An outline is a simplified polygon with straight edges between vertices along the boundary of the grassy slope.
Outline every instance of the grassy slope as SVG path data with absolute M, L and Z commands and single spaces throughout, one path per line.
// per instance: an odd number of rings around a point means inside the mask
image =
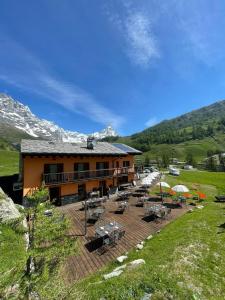
M 218 150 L 224 151 L 225 147 L 225 142 L 224 135 L 218 135 L 217 134 L 216 139 L 212 138 L 207 138 L 200 140 L 196 140 L 188 141 L 184 143 L 176 144 L 167 144 L 153 145 L 151 146 L 151 150 L 145 153 L 144 156 L 148 154 L 150 158 L 154 158 L 158 156 L 161 156 L 162 153 L 168 153 L 169 156 L 174 156 L 179 159 L 181 160 L 185 160 L 187 153 L 192 153 L 193 156 L 197 162 L 201 162 L 206 156 L 207 158 L 207 151 L 210 150 L 215 150 L 220 149 Z M 173 148 L 175 151 L 174 155 L 173 153 Z
M 14 151 L 0 150 L 0 176 L 10 175 L 13 174 L 18 173 L 19 163 L 19 153 L 16 151 Z
M 203 210 L 196 209 L 193 213 L 188 213 L 179 219 L 170 224 L 151 240 L 147 242 L 142 252 L 130 251 L 128 260 L 142 258 L 146 260 L 146 265 L 132 271 L 126 271 L 119 277 L 101 282 L 103 273 L 111 271 L 117 264 L 113 263 L 100 272 L 78 284 L 78 287 L 81 291 L 86 293 L 84 299 L 99 299 L 103 297 L 106 299 L 139 299 L 145 291 L 150 291 L 153 293 L 152 300 L 159 299 L 222 299 L 225 292 L 225 253 L 224 208 L 224 204 L 219 204 L 212 201 L 218 190 L 225 190 L 225 173 L 195 172 L 182 172 L 181 177 L 175 177 L 167 176 L 166 180 L 172 185 L 181 182 L 186 184 L 191 190 L 197 183 L 200 190 L 205 191 L 208 197 L 206 206 Z
M 0 225 L 0 258 L 1 256 L 0 263 L 0 299 L 1 297 L 1 292 L 8 286 L 16 283 L 20 280 L 23 273 L 26 262 L 25 242 L 22 233 L 14 230 L 9 226 L 5 225 Z

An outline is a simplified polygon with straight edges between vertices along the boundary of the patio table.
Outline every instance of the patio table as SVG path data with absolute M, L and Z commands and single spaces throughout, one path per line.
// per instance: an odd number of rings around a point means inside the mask
M 117 222 L 115 221 L 114 221 L 98 227 L 97 227 L 95 231 L 96 237 L 102 237 L 103 239 L 103 244 L 107 244 L 108 245 L 113 244 L 122 237 L 123 233 L 124 233 L 123 226 Z
M 99 207 L 92 210 L 90 210 L 88 211 L 89 219 L 96 220 L 98 220 L 102 215 L 105 211 L 106 210 L 102 207 Z
M 138 198 L 136 206 L 143 206 L 145 202 L 147 202 L 149 200 L 149 196 L 143 196 Z
M 132 192 L 126 191 L 122 192 L 121 191 L 118 195 L 118 198 L 122 200 L 128 199 L 132 194 Z
M 103 199 L 101 198 L 94 198 L 92 199 L 88 199 L 86 202 L 87 208 L 93 208 L 99 206 L 101 206 Z
M 157 218 L 161 218 L 168 214 L 169 211 L 167 207 L 164 206 L 159 204 L 154 204 L 156 205 L 146 206 L 145 209 L 145 215 L 149 215 L 147 216 L 153 215 L 159 217 Z
M 116 211 L 116 212 L 120 212 L 123 213 L 124 212 L 127 207 L 128 209 L 128 202 L 126 201 L 121 202 L 119 203 L 117 208 Z

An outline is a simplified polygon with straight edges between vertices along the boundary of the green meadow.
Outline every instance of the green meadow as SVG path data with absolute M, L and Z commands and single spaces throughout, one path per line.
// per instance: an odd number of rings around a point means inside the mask
M 0 150 L 0 176 L 3 176 L 15 174 L 19 172 L 19 153 L 15 151 Z
M 102 275 L 111 271 L 120 264 L 114 262 L 94 275 L 82 281 L 73 287 L 80 291 L 83 296 L 79 299 L 88 299 L 92 300 L 96 299 L 141 299 L 145 293 L 152 293 L 151 300 L 162 299 L 200 299 L 224 299 L 225 289 L 225 216 L 224 214 L 225 204 L 215 203 L 214 196 L 225 189 L 225 173 L 216 173 L 193 171 L 183 171 L 179 177 L 166 176 L 165 180 L 172 185 L 182 183 L 187 185 L 190 190 L 197 189 L 207 194 L 207 199 L 203 202 L 204 208 L 202 209 L 195 208 L 193 212 L 187 213 L 164 228 L 161 232 L 145 243 L 145 248 L 138 253 L 134 250 L 130 252 L 127 262 L 141 258 L 145 260 L 146 264 L 130 271 L 125 271 L 121 276 L 104 281 Z

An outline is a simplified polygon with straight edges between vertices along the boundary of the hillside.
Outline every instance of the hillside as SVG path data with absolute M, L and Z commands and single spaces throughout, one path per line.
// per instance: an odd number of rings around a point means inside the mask
M 149 154 L 153 158 L 160 156 L 164 153 L 168 154 L 171 157 L 176 157 L 180 159 L 184 159 L 188 153 L 192 153 L 197 160 L 201 160 L 206 156 L 208 151 L 216 152 L 225 150 L 225 102 L 224 100 L 188 113 L 170 120 L 166 120 L 152 127 L 148 128 L 143 131 L 124 138 L 121 137 L 116 140 L 121 142 L 126 143 Z M 107 141 L 113 140 L 109 138 L 108 137 Z M 114 142 L 116 138 L 113 138 Z
M 32 138 L 31 136 L 26 133 L 8 124 L 4 124 L 3 122 L 0 122 L 0 150 L 13 150 L 18 149 L 18 145 L 20 144 L 21 139 L 26 138 Z

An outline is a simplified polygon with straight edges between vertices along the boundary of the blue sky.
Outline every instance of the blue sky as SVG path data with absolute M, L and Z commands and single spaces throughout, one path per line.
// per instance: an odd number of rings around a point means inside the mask
M 99 130 L 109 124 L 113 125 L 121 135 L 126 135 L 137 132 L 162 120 L 171 118 L 189 111 L 225 98 L 225 2 L 211 0 L 145 0 L 134 1 L 100 0 L 20 0 L 1 0 L 0 5 L 1 16 L 0 21 L 0 91 L 5 92 L 24 103 L 30 106 L 31 110 L 40 117 L 50 120 L 67 129 L 88 133 Z

